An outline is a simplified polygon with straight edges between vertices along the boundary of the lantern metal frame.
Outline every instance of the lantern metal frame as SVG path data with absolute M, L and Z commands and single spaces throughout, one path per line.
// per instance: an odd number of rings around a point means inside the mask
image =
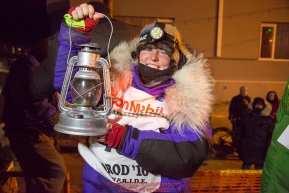
M 82 48 L 78 55 L 73 57 L 69 60 L 63 84 L 59 101 L 58 105 L 61 112 L 59 116 L 59 121 L 54 127 L 55 130 L 61 133 L 84 136 L 96 136 L 103 135 L 108 133 L 108 129 L 106 128 L 106 124 L 108 120 L 107 116 L 112 112 L 111 86 L 110 83 L 110 75 L 109 71 L 110 65 L 105 59 L 100 57 L 98 53 L 99 48 L 97 44 L 93 43 L 87 44 L 80 45 Z M 102 110 L 96 110 L 91 107 L 87 107 L 81 106 L 66 102 L 66 98 L 72 73 L 75 66 L 77 66 L 80 68 L 94 68 L 92 69 L 102 68 L 103 76 L 103 103 Z

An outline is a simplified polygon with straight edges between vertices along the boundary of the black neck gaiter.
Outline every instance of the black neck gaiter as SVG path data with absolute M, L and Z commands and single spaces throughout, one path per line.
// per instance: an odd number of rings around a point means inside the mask
M 263 109 L 258 108 L 254 108 L 253 111 L 256 115 L 260 115 Z
M 157 84 L 159 84 L 171 78 L 172 73 L 172 69 L 171 68 L 163 69 L 165 70 L 160 70 L 153 68 L 150 67 L 140 63 L 138 63 L 138 69 L 140 77 L 144 84 L 144 85 L 149 86 L 154 86 Z

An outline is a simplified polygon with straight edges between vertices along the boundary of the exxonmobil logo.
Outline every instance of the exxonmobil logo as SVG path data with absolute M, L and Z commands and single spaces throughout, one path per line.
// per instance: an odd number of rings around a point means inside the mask
M 121 98 L 114 98 L 112 102 L 113 104 L 114 105 L 127 111 L 134 112 L 134 113 L 138 112 L 142 112 L 149 113 L 147 112 L 156 113 L 162 114 L 164 109 L 163 107 L 155 107 L 150 104 L 149 103 L 144 105 L 145 104 L 138 103 L 134 101 L 130 101 L 124 100 Z

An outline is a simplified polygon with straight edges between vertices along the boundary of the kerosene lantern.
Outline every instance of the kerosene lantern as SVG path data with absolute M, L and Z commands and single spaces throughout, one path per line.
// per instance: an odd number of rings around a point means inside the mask
M 73 135 L 88 136 L 97 136 L 106 134 L 109 131 L 106 129 L 107 117 L 111 112 L 112 103 L 111 98 L 111 91 L 109 70 L 110 64 L 98 54 L 98 45 L 94 43 L 79 45 L 82 48 L 78 55 L 73 57 L 69 60 L 58 106 L 61 112 L 59 116 L 59 122 L 54 127 L 55 130 L 59 132 Z M 71 90 L 72 104 L 67 104 L 66 99 L 69 86 L 71 86 Z M 71 85 L 70 81 L 73 70 L 76 65 L 78 68 Z M 101 79 L 96 69 L 102 69 L 103 74 L 103 78 Z M 100 99 L 103 92 L 103 104 L 98 104 Z M 95 109 L 96 105 L 101 108 Z

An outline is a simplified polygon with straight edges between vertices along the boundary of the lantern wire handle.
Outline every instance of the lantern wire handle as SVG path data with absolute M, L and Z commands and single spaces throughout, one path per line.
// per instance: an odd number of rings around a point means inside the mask
M 94 13 L 97 13 L 102 14 L 109 22 L 111 27 L 111 31 L 108 42 L 107 51 L 107 53 L 108 57 L 107 55 L 109 66 L 110 67 L 111 65 L 110 57 L 109 48 L 113 32 L 113 26 L 111 20 L 110 21 L 109 17 L 102 13 L 96 12 Z M 70 25 L 69 28 L 69 43 L 70 41 L 69 51 L 67 59 L 67 63 L 69 63 L 69 60 L 71 51 L 72 43 L 71 32 L 72 24 L 74 20 L 72 20 Z

